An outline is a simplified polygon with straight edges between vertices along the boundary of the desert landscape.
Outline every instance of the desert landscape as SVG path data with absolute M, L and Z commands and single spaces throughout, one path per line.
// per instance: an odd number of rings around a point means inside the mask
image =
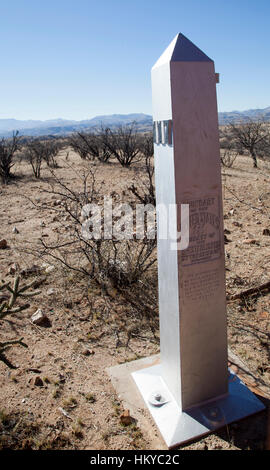
M 0 211 L 1 215 L 0 246 L 1 285 L 13 286 L 19 276 L 20 286 L 30 286 L 23 292 L 37 295 L 15 298 L 18 309 L 27 301 L 28 307 L 0 318 L 1 330 L 0 340 L 5 342 L 23 338 L 23 344 L 16 344 L 3 353 L 7 362 L 0 361 L 0 449 L 166 449 L 154 425 L 146 415 L 142 421 L 117 397 L 106 371 L 108 367 L 159 353 L 159 339 L 156 248 L 154 243 L 132 242 L 115 246 L 102 245 L 99 252 L 106 261 L 92 269 L 88 254 L 78 238 L 79 209 L 87 196 L 99 204 L 109 194 L 115 203 L 135 204 L 149 195 L 149 173 L 153 168 L 153 158 L 148 159 L 148 167 L 142 154 L 128 166 L 122 166 L 113 156 L 106 162 L 97 159 L 81 158 L 69 141 L 62 140 L 62 145 L 51 165 L 42 160 L 40 177 L 35 177 L 29 162 L 20 151 L 16 157 L 9 183 L 0 185 Z M 235 153 L 233 160 L 222 165 L 226 263 L 227 316 L 230 366 L 262 401 L 268 406 L 270 397 L 269 338 L 270 305 L 269 300 L 270 230 L 269 214 L 270 204 L 270 160 L 258 158 L 258 168 L 254 168 L 252 158 L 245 152 Z M 228 426 L 220 431 L 182 447 L 180 449 L 229 449 L 260 450 L 270 448 L 269 420 L 265 412 Z M 3 288 L 0 292 L 0 304 L 9 300 L 10 292 Z M 137 269 L 139 256 L 144 256 L 141 270 Z M 114 265 L 108 264 L 113 249 L 115 254 Z

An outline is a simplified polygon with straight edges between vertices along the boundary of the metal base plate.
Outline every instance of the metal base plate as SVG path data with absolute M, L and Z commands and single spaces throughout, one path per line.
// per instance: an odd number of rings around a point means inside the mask
M 173 397 L 163 380 L 161 374 L 161 366 L 159 364 L 152 367 L 145 368 L 137 371 L 131 374 L 160 432 L 168 447 L 171 448 L 207 434 L 224 426 L 265 409 L 265 407 L 234 373 L 229 370 L 229 391 L 228 395 L 183 412 Z M 152 396 L 157 390 L 166 399 L 166 403 L 161 406 L 157 406 L 153 405 Z

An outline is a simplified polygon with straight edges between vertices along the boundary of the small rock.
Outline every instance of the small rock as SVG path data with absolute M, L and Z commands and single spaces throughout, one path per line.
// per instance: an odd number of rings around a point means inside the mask
M 95 354 L 95 351 L 93 350 L 86 349 L 81 353 L 86 356 L 93 355 Z
M 12 230 L 13 233 L 18 234 L 19 232 L 19 231 L 15 226 Z
M 31 320 L 34 324 L 38 324 L 43 320 L 46 315 L 43 313 L 41 309 L 39 309 L 32 315 Z
M 46 226 L 44 222 L 42 221 L 40 224 L 41 227 L 45 227 Z
M 49 274 L 54 271 L 55 267 L 51 265 L 47 266 L 45 269 L 45 273 L 48 274 Z
M 53 288 L 50 288 L 49 290 L 48 288 L 47 295 L 50 296 L 55 294 L 55 290 Z
M 270 236 L 270 229 L 266 228 L 264 229 L 263 230 L 263 235 Z
M 237 221 L 233 221 L 232 224 L 237 227 L 241 227 L 240 228 L 242 227 L 242 223 L 241 223 Z
M 247 244 L 259 244 L 259 242 L 255 239 L 246 239 L 242 241 L 244 242 L 242 243 Z
M 59 381 L 62 385 L 63 384 L 66 382 L 65 376 L 61 374 L 59 374 Z
M 65 410 L 61 407 L 58 408 L 61 413 L 66 417 L 70 419 L 72 419 L 70 415 L 68 414 L 66 410 Z
M 14 275 L 18 269 L 18 265 L 15 263 L 11 266 L 10 267 L 8 272 L 10 273 L 8 274 Z
M 0 249 L 6 249 L 7 247 L 7 241 L 5 239 L 1 239 L 0 242 Z
M 224 244 L 230 243 L 232 241 L 230 240 L 229 240 L 227 236 L 224 234 Z
M 267 319 L 269 317 L 269 313 L 266 311 L 264 311 L 259 314 L 259 315 L 261 319 Z
M 132 425 L 133 419 L 130 415 L 130 411 L 128 410 L 124 410 L 124 411 L 120 417 L 121 424 L 125 425 L 126 426 L 130 425 L 131 423 Z
M 36 377 L 35 377 L 33 381 L 33 385 L 38 386 L 43 386 L 43 382 L 41 378 L 38 376 Z
M 86 349 L 81 353 L 85 356 L 89 356 L 90 355 L 90 351 L 87 349 Z
M 32 315 L 31 319 L 32 323 L 41 326 L 49 326 L 51 325 L 50 321 L 44 312 L 40 309 L 39 309 Z

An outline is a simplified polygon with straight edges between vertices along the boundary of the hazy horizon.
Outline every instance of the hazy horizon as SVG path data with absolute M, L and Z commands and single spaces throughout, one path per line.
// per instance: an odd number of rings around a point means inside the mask
M 87 121 L 91 120 L 95 118 L 109 116 L 119 116 L 139 115 L 152 116 L 152 113 L 136 112 L 131 112 L 125 113 L 116 112 L 109 114 L 99 114 L 88 117 L 85 117 L 81 119 L 68 118 L 63 116 L 48 118 L 50 119 L 45 119 L 39 118 L 41 119 L 25 118 L 21 118 L 19 119 L 15 117 L 0 118 L 0 121 L 9 120 L 23 121 L 34 122 L 38 122 L 63 121 L 72 121 L 74 122 Z M 235 113 L 239 112 L 241 113 L 254 110 L 260 110 L 262 111 L 266 109 L 270 108 L 270 106 L 267 105 L 261 108 L 256 108 L 246 107 L 242 109 L 232 109 L 224 111 L 225 110 L 218 110 L 219 113 Z

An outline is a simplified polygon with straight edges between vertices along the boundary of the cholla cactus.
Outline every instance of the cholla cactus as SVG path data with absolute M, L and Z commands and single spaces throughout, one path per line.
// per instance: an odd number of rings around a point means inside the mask
M 13 287 L 10 286 L 10 282 L 5 283 L 3 280 L 0 286 L 0 291 L 8 290 L 9 296 L 8 300 L 0 301 L 0 321 L 8 315 L 20 312 L 28 308 L 31 305 L 28 303 L 15 307 L 15 303 L 19 297 L 23 298 L 27 298 L 32 297 L 40 293 L 39 291 L 30 292 L 26 292 L 34 285 L 36 281 L 31 282 L 31 283 L 24 286 L 20 287 L 20 280 L 19 276 L 14 279 Z M 12 345 L 18 344 L 24 347 L 28 346 L 23 342 L 23 338 L 19 338 L 21 339 L 17 339 L 4 342 L 0 342 L 0 361 L 4 362 L 9 368 L 17 368 L 5 357 L 5 352 L 12 347 Z

